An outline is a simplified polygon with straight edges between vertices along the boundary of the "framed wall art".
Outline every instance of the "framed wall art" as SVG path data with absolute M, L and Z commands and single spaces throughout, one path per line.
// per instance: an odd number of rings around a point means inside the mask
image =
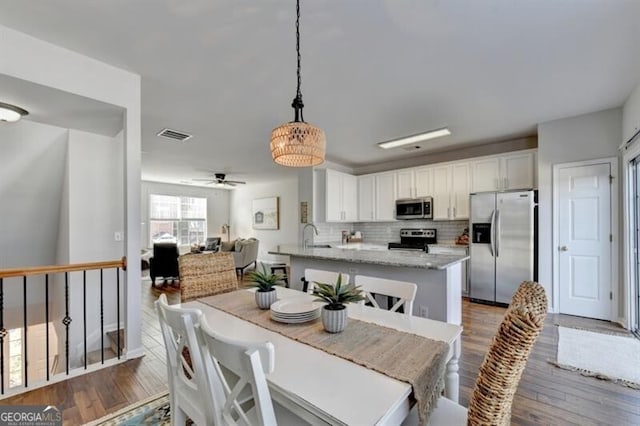
M 253 229 L 270 230 L 279 230 L 279 197 L 268 197 L 266 198 L 253 199 L 252 204 L 252 221 Z

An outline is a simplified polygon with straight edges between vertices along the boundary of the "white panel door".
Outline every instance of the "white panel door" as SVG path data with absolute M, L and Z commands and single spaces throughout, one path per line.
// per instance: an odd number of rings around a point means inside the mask
M 415 187 L 414 180 L 414 174 L 413 170 L 404 170 L 398 172 L 396 177 L 397 183 L 397 188 L 396 195 L 397 199 L 410 198 L 414 198 L 415 194 L 414 187 Z
M 535 187 L 534 182 L 534 154 L 531 152 L 524 153 L 505 156 L 501 157 L 501 165 L 502 185 L 500 189 L 508 190 L 515 189 L 531 189 Z
M 424 197 L 433 196 L 433 168 L 429 167 L 430 168 L 424 168 L 416 169 L 414 173 L 415 177 L 416 197 Z
M 446 220 L 450 219 L 450 209 L 451 181 L 450 175 L 451 173 L 451 167 L 449 166 L 433 167 L 433 220 Z
M 359 221 L 372 221 L 375 219 L 374 212 L 375 208 L 374 204 L 375 196 L 374 197 L 375 182 L 373 176 L 360 176 L 358 179 L 358 217 Z
M 342 196 L 343 216 L 343 220 L 349 222 L 353 222 L 357 220 L 358 211 L 357 178 L 351 175 L 345 174 L 343 177 Z
M 385 173 L 381 174 L 375 175 L 376 181 L 376 189 L 375 204 L 376 208 L 375 215 L 377 221 L 395 221 L 395 202 L 396 198 L 395 191 L 396 190 L 395 173 Z
M 559 263 L 560 313 L 610 320 L 611 264 L 611 204 L 610 165 L 608 163 L 575 167 L 560 168 L 557 179 L 558 213 Z
M 473 161 L 471 164 L 471 171 L 472 177 L 471 192 L 479 192 L 494 191 L 500 189 L 500 159 L 496 157 Z

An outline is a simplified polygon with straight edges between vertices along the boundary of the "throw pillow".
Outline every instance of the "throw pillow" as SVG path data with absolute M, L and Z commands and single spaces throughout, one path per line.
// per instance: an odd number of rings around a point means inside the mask
M 221 243 L 220 250 L 229 252 L 234 251 L 235 247 L 235 239 L 234 241 L 224 242 Z
M 241 251 L 242 245 L 244 244 L 242 244 L 244 240 L 241 238 L 237 238 L 239 239 L 235 240 L 235 251 L 237 252 Z

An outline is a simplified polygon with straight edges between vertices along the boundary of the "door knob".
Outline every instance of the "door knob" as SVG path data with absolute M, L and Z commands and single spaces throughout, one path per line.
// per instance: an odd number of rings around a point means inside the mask
M 560 249 L 558 250 L 563 251 L 568 251 L 568 247 L 566 246 L 562 246 L 558 248 Z

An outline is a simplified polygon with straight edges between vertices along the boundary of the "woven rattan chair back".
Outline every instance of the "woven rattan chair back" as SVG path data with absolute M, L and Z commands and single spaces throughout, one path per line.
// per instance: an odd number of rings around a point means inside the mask
M 179 259 L 181 301 L 182 303 L 199 298 L 232 291 L 237 290 L 238 286 L 237 278 L 233 256 L 227 252 L 221 252 L 217 253 L 197 254 L 191 254 L 183 255 Z
M 547 311 L 547 300 L 544 288 L 536 282 L 523 282 L 515 294 L 496 335 L 493 340 L 482 364 L 469 405 L 468 420 L 468 425 L 506 425 L 510 424 L 512 401 L 529 355 L 537 338 L 541 332 Z

